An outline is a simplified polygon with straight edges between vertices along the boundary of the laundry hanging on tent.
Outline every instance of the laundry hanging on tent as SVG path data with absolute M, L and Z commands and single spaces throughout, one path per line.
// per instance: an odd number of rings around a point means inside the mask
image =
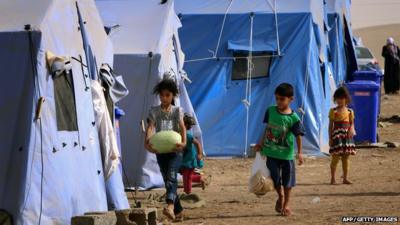
M 107 109 L 107 105 L 103 90 L 103 88 L 98 81 L 92 79 L 91 84 L 92 95 L 93 101 L 93 105 L 95 113 L 95 117 L 100 141 L 100 145 L 101 153 L 103 161 L 103 168 L 106 181 L 118 167 L 119 161 L 119 152 L 115 133 L 113 125 L 109 114 Z
M 48 67 L 51 73 L 57 76 L 66 71 L 70 71 L 72 68 L 72 66 L 71 61 L 69 57 L 61 56 L 57 56 L 53 53 L 50 51 L 46 51 L 46 59 Z
M 111 67 L 107 64 L 102 64 L 101 68 L 100 69 L 100 78 L 103 82 L 108 88 L 108 91 L 111 98 L 114 103 L 118 102 L 129 94 L 129 91 L 126 86 L 124 82 L 123 77 L 119 75 L 119 76 L 115 74 Z

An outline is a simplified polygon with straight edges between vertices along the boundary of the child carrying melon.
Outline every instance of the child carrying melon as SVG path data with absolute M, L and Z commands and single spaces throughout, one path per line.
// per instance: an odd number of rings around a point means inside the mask
M 175 220 L 175 219 L 180 220 L 183 218 L 183 209 L 181 205 L 179 197 L 177 194 L 177 174 L 180 168 L 182 157 L 182 153 L 186 146 L 186 130 L 183 119 L 183 113 L 181 108 L 173 105 L 174 98 L 178 95 L 179 92 L 176 83 L 170 79 L 164 79 L 154 87 L 153 93 L 158 95 L 162 104 L 151 108 L 149 114 L 147 122 L 148 122 L 144 146 L 148 151 L 156 154 L 157 160 L 164 182 L 166 189 L 166 200 L 167 206 L 162 213 L 170 219 Z M 164 132 L 167 131 L 174 131 L 180 134 L 182 142 L 178 143 L 174 147 L 171 152 L 166 153 L 158 151 L 157 146 L 151 144 L 150 139 L 154 133 Z

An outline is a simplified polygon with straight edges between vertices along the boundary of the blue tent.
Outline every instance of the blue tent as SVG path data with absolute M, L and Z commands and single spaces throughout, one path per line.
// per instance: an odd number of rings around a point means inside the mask
M 351 2 L 350 0 L 326 0 L 327 29 L 329 36 L 329 44 L 330 54 L 333 72 L 337 84 L 340 84 L 350 79 L 354 71 L 357 70 L 357 65 L 355 53 L 354 48 L 353 36 L 351 26 L 351 16 L 350 12 Z
M 264 128 L 262 123 L 264 114 L 267 107 L 274 104 L 274 90 L 282 82 L 291 83 L 295 88 L 295 99 L 291 108 L 297 111 L 303 122 L 306 130 L 304 141 L 305 153 L 317 155 L 328 151 L 328 112 L 332 103 L 331 98 L 333 77 L 328 73 L 327 40 L 324 30 L 325 19 L 323 2 L 316 0 L 291 1 L 287 0 L 273 1 L 258 0 L 254 1 L 204 0 L 176 0 L 175 7 L 183 25 L 179 33 L 186 59 L 184 68 L 193 82 L 188 87 L 188 91 L 202 128 L 206 154 L 214 156 L 241 156 L 247 153 L 249 144 L 258 142 Z
M 106 35 L 94 1 L 44 0 L 36 1 L 18 0 L 12 1 L 0 0 L 0 64 L 3 71 L 0 87 L 0 106 L 1 110 L 0 129 L 0 209 L 4 209 L 13 215 L 15 224 L 70 224 L 71 217 L 91 211 L 106 211 L 112 203 L 117 209 L 129 208 L 129 206 L 119 171 L 114 173 L 108 181 L 104 175 L 102 156 L 100 150 L 100 140 L 96 123 L 92 95 L 90 88 L 90 76 L 98 72 L 96 65 L 103 63 L 113 64 L 112 44 Z M 50 60 L 58 57 L 67 60 L 57 66 L 70 72 L 50 73 Z M 41 107 L 39 103 L 42 96 L 44 100 Z

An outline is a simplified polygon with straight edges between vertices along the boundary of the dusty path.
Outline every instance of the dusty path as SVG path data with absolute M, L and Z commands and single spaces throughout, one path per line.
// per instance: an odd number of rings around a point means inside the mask
M 212 185 L 205 191 L 195 187 L 194 192 L 206 200 L 206 206 L 198 209 L 186 209 L 186 221 L 178 224 L 187 225 L 225 225 L 300 224 L 341 224 L 341 217 L 346 215 L 355 216 L 395 216 L 400 217 L 400 149 L 361 149 L 357 155 L 352 157 L 350 178 L 354 181 L 354 185 L 329 185 L 329 158 L 307 159 L 305 164 L 297 168 L 298 179 L 298 185 L 294 190 L 291 204 L 294 215 L 288 218 L 278 216 L 273 209 L 276 198 L 275 193 L 268 193 L 266 196 L 259 198 L 247 192 L 247 185 L 252 159 L 207 160 L 205 172 L 213 175 Z M 382 117 L 389 117 L 393 115 L 400 115 L 400 96 L 390 96 L 382 101 Z M 388 127 L 380 129 L 382 141 L 400 141 L 400 124 L 393 124 Z M 317 198 L 321 199 L 316 203 L 312 202 Z

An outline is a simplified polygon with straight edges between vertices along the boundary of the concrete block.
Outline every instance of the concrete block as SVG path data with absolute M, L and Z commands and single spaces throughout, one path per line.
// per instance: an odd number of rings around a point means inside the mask
M 117 225 L 157 225 L 157 210 L 154 208 L 133 208 L 135 209 L 119 210 L 115 212 L 117 217 Z
M 94 212 L 92 213 L 88 213 L 82 216 L 77 216 L 72 218 L 71 220 L 71 224 L 74 225 L 116 225 L 117 221 L 117 219 L 115 213 L 111 212 Z
M 130 219 L 130 210 L 128 209 L 126 210 L 119 210 L 115 211 L 116 217 L 117 217 L 117 221 L 116 225 L 136 225 L 138 224 L 134 221 Z

